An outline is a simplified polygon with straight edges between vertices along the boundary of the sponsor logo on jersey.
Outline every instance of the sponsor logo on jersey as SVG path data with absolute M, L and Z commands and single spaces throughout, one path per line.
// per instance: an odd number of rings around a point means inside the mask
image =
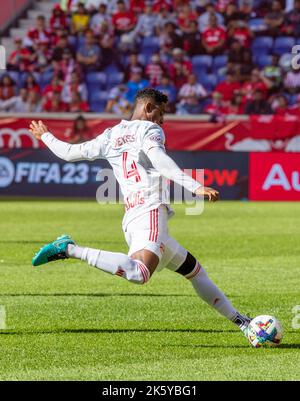
M 155 141 L 156 142 L 164 144 L 163 143 L 163 138 L 162 140 L 161 136 L 157 135 L 154 135 L 149 138 L 151 141 Z

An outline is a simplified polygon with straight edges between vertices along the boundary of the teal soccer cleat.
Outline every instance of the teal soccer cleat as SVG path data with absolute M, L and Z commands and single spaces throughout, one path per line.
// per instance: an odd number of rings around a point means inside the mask
M 66 253 L 68 244 L 76 244 L 69 235 L 64 235 L 59 237 L 54 241 L 42 247 L 39 252 L 36 253 L 32 260 L 32 265 L 37 266 L 61 259 L 69 258 Z

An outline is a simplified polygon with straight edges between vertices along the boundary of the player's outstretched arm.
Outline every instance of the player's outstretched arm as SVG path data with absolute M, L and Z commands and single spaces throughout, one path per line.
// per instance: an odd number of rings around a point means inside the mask
M 51 133 L 49 131 L 46 125 L 41 121 L 32 121 L 30 124 L 29 130 L 33 136 L 39 140 L 42 140 L 49 149 L 58 157 L 64 160 L 69 162 L 73 162 L 83 160 L 93 160 L 103 157 L 102 152 L 102 146 L 103 140 L 100 136 L 90 141 L 85 142 L 81 144 L 70 144 L 59 140 Z
M 165 152 L 161 147 L 156 146 L 150 149 L 147 154 L 154 168 L 158 171 L 165 177 L 173 181 L 182 186 L 191 192 L 199 196 L 203 196 L 210 201 L 214 202 L 219 199 L 219 192 L 212 188 L 206 187 L 202 185 L 191 177 L 183 172 L 177 165 Z

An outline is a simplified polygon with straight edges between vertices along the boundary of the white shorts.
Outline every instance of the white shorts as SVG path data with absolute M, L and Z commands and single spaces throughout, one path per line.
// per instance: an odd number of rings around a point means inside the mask
M 160 261 L 156 270 L 160 270 L 163 268 L 167 268 L 175 272 L 184 262 L 187 256 L 187 250 L 182 247 L 178 242 L 169 236 L 168 229 L 168 215 L 167 206 L 161 205 L 156 209 L 152 210 L 135 219 L 128 224 L 124 233 L 129 249 L 128 255 L 130 256 L 139 250 L 146 249 L 156 254 Z

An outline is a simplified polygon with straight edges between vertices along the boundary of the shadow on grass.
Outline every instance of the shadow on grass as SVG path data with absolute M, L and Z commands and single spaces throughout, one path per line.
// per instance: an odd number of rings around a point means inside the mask
M 193 294 L 167 294 L 145 293 L 144 294 L 138 293 L 55 293 L 45 294 L 37 293 L 29 294 L 23 293 L 17 294 L 5 293 L 0 295 L 0 299 L 2 295 L 3 296 L 12 297 L 71 297 L 75 296 L 82 297 L 197 297 Z
M 236 330 L 224 330 L 202 329 L 146 329 L 111 329 L 91 328 L 89 329 L 55 329 L 51 330 L 21 331 L 16 331 L 0 330 L 0 335 L 29 335 L 52 334 L 108 334 L 131 333 L 195 333 L 204 334 L 236 333 Z
M 173 344 L 175 345 L 167 345 L 172 347 L 189 348 L 225 348 L 223 349 L 232 348 L 244 348 L 242 349 L 248 348 L 254 350 L 250 345 L 227 345 L 211 344 L 213 345 L 205 344 L 189 344 L 191 345 L 185 344 L 184 345 L 178 344 L 179 345 Z M 261 348 L 262 351 L 263 350 L 269 350 L 269 351 L 277 349 L 277 350 L 284 349 L 300 349 L 300 344 L 283 344 L 276 348 L 269 347 L 267 348 Z M 259 353 L 259 349 L 257 349 Z

